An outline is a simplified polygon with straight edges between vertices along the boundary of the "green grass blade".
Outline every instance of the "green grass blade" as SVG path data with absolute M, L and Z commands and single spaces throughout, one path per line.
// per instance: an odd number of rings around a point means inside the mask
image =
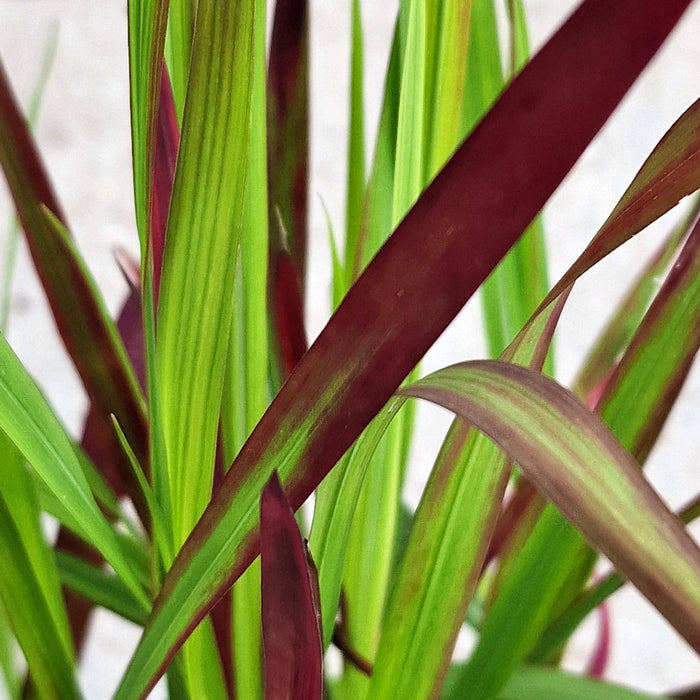
M 137 229 L 142 253 L 148 249 L 149 218 L 151 209 L 152 181 L 158 101 L 169 6 L 169 0 L 129 0 L 127 4 L 128 20 L 129 67 L 130 89 L 132 150 L 134 190 Z
M 265 53 L 266 2 L 258 2 L 256 6 L 255 35 L 249 168 L 244 205 L 239 268 L 236 272 L 239 276 L 229 353 L 221 420 L 225 466 L 230 464 L 266 408 L 268 401 L 268 323 L 267 319 L 268 253 L 267 162 Z M 232 656 L 232 679 L 238 697 L 254 698 L 262 696 L 262 673 L 260 615 L 260 567 L 256 561 L 231 590 L 231 637 L 234 652 Z
M 169 17 L 165 52 L 172 84 L 174 101 L 179 124 L 182 122 L 191 53 L 191 47 L 196 15 L 196 0 L 170 0 Z
M 369 695 L 373 698 L 426 698 L 435 696 L 451 658 L 455 641 L 482 570 L 492 529 L 499 511 L 512 464 L 495 445 L 460 421 L 455 420 L 442 447 L 413 520 L 413 525 L 383 626 L 381 642 L 376 658 Z M 541 369 L 563 306 L 563 298 L 511 345 L 507 352 L 513 361 Z
M 498 700 L 649 700 L 653 697 L 662 700 L 659 695 L 649 696 L 624 687 L 573 675 L 557 669 L 551 668 L 521 667 L 513 675 L 505 687 L 498 696 Z
M 53 625 L 47 625 L 47 620 L 51 620 L 51 614 L 31 562 L 21 543 L 21 537 L 4 501 L 0 497 L 0 539 L 3 543 L 3 572 L 0 576 L 0 592 L 15 635 L 22 649 L 40 697 L 76 699 L 80 697 L 74 675 L 74 661 L 72 653 L 68 653 L 62 645 Z M 14 597 L 16 591 L 22 591 L 21 604 Z
M 346 231 L 344 264 L 346 273 L 345 278 L 346 289 L 352 284 L 359 238 L 365 194 L 365 156 L 364 111 L 364 48 L 360 0 L 352 0 L 352 17 L 350 96 L 347 190 L 346 201 Z
M 32 466 L 38 475 L 62 505 L 80 535 L 97 548 L 135 595 L 147 611 L 151 604 L 134 574 L 109 525 L 100 512 L 90 492 L 89 486 L 67 436 L 36 387 L 4 339 L 0 339 L 0 427 Z
M 404 399 L 394 398 L 382 410 L 357 440 L 353 447 L 343 460 L 318 487 L 309 544 L 318 567 L 324 646 L 328 645 L 332 637 L 340 593 L 347 543 L 363 480 L 369 463 L 378 443 L 403 403 Z
M 461 110 L 465 85 L 470 36 L 470 22 L 473 3 L 469 0 L 448 0 L 447 2 L 431 3 L 431 10 L 439 22 L 438 47 L 432 68 L 435 78 L 433 90 L 426 94 L 427 113 L 426 126 L 429 135 L 427 141 L 426 174 L 428 182 L 444 164 L 451 154 L 464 134 L 461 123 Z
M 517 77 L 478 128 L 457 151 L 352 288 L 330 322 L 291 374 L 235 461 L 221 487 L 164 580 L 158 603 L 118 691 L 118 697 L 134 698 L 151 687 L 189 631 L 254 558 L 257 551 L 257 502 L 264 483 L 275 468 L 281 474 L 291 505 L 297 509 L 391 396 L 406 375 L 458 312 L 544 204 L 682 14 L 688 0 L 640 5 L 629 0 L 587 0 Z M 607 69 L 591 71 L 591 55 Z M 522 161 L 532 165 L 527 170 L 517 167 Z M 502 207 L 504 197 L 514 206 Z M 542 138 L 527 138 L 535 131 Z
M 397 134 L 402 58 L 399 25 L 398 20 L 394 32 L 385 83 L 383 102 L 372 169 L 365 198 L 362 223 L 354 256 L 354 267 L 346 272 L 349 279 L 355 280 L 376 253 L 392 231 L 393 188 L 396 157 Z
M 21 646 L 28 664 L 29 671 L 42 696 L 53 697 L 65 691 L 68 697 L 77 697 L 74 674 L 75 655 L 70 630 L 55 563 L 50 549 L 46 542 L 41 528 L 39 506 L 33 484 L 22 455 L 4 433 L 0 432 L 0 451 L 3 467 L 0 473 L 0 536 L 4 562 L 0 576 L 0 596 L 7 611 L 14 634 Z
M 392 229 L 396 226 L 417 199 L 423 187 L 423 138 L 426 40 L 426 12 L 425 3 L 420 0 L 406 0 L 401 14 L 407 15 L 406 41 L 403 55 L 397 129 L 397 140 L 394 173 L 392 217 Z
M 442 370 L 411 386 L 409 393 L 447 406 L 491 437 L 517 461 L 523 471 L 587 538 L 613 562 L 665 616 L 692 646 L 700 646 L 700 551 L 682 526 L 641 474 L 638 466 L 598 417 L 590 412 L 569 392 L 551 380 L 514 365 L 490 361 L 466 363 Z M 464 697 L 488 698 L 498 690 L 496 683 L 484 676 L 472 658 L 459 681 Z
M 1 599 L 0 601 L 0 687 L 5 687 L 10 700 L 21 700 L 24 672 L 19 662 L 21 653 L 16 640 L 12 633 L 10 622 Z
M 159 303 L 156 345 L 159 402 L 172 496 L 172 516 L 174 544 L 179 547 L 206 506 L 211 494 L 214 457 L 226 353 L 230 326 L 235 264 L 241 227 L 248 144 L 252 74 L 253 9 L 242 2 L 221 4 L 200 2 L 180 150 L 169 217 Z M 230 133 L 241 134 L 241 138 L 229 139 Z M 228 193 L 225 199 L 217 195 L 221 190 Z M 210 80 L 214 71 L 220 79 Z
M 209 502 L 212 489 L 215 450 L 232 313 L 235 266 L 241 231 L 248 155 L 253 66 L 254 5 L 242 2 L 221 3 L 199 0 L 182 131 L 168 222 L 159 300 L 156 345 L 157 386 L 161 425 L 169 482 L 174 548 L 178 549 Z M 225 696 L 221 669 L 207 661 L 214 652 L 211 626 L 202 626 L 184 651 L 188 688 L 193 695 Z
M 56 552 L 56 561 L 61 581 L 66 586 L 88 600 L 93 604 L 111 611 L 124 618 L 141 626 L 145 625 L 146 619 L 143 608 L 126 587 L 115 575 L 93 566 L 75 557 L 61 552 Z

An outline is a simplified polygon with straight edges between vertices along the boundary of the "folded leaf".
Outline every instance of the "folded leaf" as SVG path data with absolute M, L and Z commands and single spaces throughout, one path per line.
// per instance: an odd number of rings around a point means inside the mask
M 642 474 L 638 466 L 597 415 L 593 414 L 571 393 L 552 380 L 520 367 L 496 361 L 476 361 L 441 370 L 405 389 L 401 393 L 427 399 L 452 410 L 490 437 L 520 465 L 523 471 L 566 516 L 661 612 L 694 649 L 700 650 L 700 550 L 679 521 L 669 510 Z M 463 690 L 480 698 L 478 688 L 472 685 Z
M 323 693 L 323 655 L 318 604 L 318 585 L 315 569 L 277 475 L 274 473 L 261 494 L 261 526 L 262 610 L 265 692 L 265 700 L 284 700 L 288 698 L 303 698 L 307 700 L 321 700 Z

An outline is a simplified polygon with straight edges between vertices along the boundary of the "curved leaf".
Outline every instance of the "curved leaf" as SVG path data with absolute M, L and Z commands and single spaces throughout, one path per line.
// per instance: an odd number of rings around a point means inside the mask
M 662 613 L 693 648 L 700 651 L 700 550 L 643 476 L 638 466 L 597 415 L 593 414 L 571 393 L 552 380 L 524 368 L 497 361 L 475 361 L 441 370 L 399 392 L 429 400 L 452 410 L 490 437 L 520 465 L 523 471 L 566 516 Z M 470 697 L 481 697 L 477 687 L 469 686 Z

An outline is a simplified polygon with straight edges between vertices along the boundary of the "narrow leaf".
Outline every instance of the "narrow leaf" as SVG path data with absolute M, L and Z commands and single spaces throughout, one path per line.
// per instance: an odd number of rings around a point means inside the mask
M 286 241 L 281 241 L 290 252 L 303 294 L 306 276 L 308 123 L 308 11 L 306 0 L 280 0 L 276 3 L 270 48 L 268 72 L 268 165 L 271 232 L 279 231 L 276 219 L 278 211 L 287 235 Z
M 265 700 L 282 700 L 288 698 L 304 698 L 310 700 L 321 700 L 323 693 L 323 655 L 317 594 L 313 592 L 317 585 L 316 574 L 292 512 L 275 472 L 263 490 L 261 497 L 261 521 L 262 615 L 264 654 Z
M 700 100 L 698 100 L 674 123 L 647 159 L 611 214 L 581 256 L 552 289 L 540 307 L 543 308 L 575 279 L 612 251 L 674 206 L 684 197 L 694 192 L 700 184 Z
M 150 605 L 148 599 L 119 546 L 112 529 L 100 512 L 90 492 L 89 486 L 67 436 L 36 387 L 4 339 L 0 337 L 0 427 L 24 456 L 58 501 L 79 534 L 98 549 L 132 591 L 146 610 Z
M 442 370 L 413 385 L 402 393 L 434 401 L 456 412 L 484 432 L 516 460 L 524 472 L 567 518 L 627 576 L 694 648 L 700 647 L 700 550 L 642 475 L 638 466 L 597 416 L 589 412 L 575 396 L 552 380 L 517 366 L 495 361 L 475 361 Z
M 0 570 L 0 598 L 7 612 L 12 631 L 22 649 L 34 682 L 42 695 L 58 697 L 63 691 L 68 697 L 78 697 L 74 674 L 75 656 L 54 559 L 41 529 L 39 504 L 24 458 L 4 433 L 0 432 L 0 455 L 3 463 L 0 472 L 0 550 L 3 554 L 3 565 Z
M 129 590 L 116 576 L 89 564 L 80 559 L 68 554 L 57 552 L 56 561 L 62 583 L 73 591 L 89 601 L 93 605 L 99 606 L 111 611 L 124 618 L 141 626 L 145 624 L 146 617 L 142 606 Z
M 522 667 L 515 672 L 506 686 L 498 696 L 498 700 L 651 700 L 651 696 L 620 686 L 593 680 L 580 676 L 576 676 L 554 668 Z M 659 696 L 654 694 L 653 698 L 664 700 Z
M 0 64 L 0 157 L 18 213 L 22 221 L 34 263 L 47 295 L 58 329 L 92 402 L 99 411 L 102 421 L 108 424 L 111 412 L 117 416 L 138 455 L 145 457 L 147 444 L 143 398 L 114 324 L 109 316 L 93 279 L 64 228 L 66 220 L 55 198 L 31 136 L 21 116 L 3 69 Z M 121 463 L 122 474 L 127 482 L 130 476 Z
M 450 430 L 434 466 L 417 510 L 383 625 L 381 642 L 376 657 L 369 696 L 373 698 L 420 698 L 437 697 L 444 674 L 450 662 L 457 635 L 481 573 L 490 538 L 511 470 L 511 462 L 493 443 L 457 419 Z M 565 298 L 555 305 L 511 345 L 507 352 L 513 361 L 528 364 L 541 371 Z

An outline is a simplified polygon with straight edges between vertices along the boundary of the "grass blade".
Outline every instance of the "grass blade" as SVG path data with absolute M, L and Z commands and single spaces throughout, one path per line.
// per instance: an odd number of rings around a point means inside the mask
M 501 504 L 511 469 L 511 462 L 493 443 L 457 419 L 453 424 L 443 445 L 418 507 L 382 629 L 382 637 L 374 666 L 370 694 L 372 698 L 425 698 L 438 696 L 444 674 L 450 662 L 455 641 L 482 570 L 492 529 Z M 514 362 L 527 363 L 541 371 L 565 298 L 555 305 L 508 348 L 508 353 Z
M 261 516 L 262 620 L 265 663 L 265 700 L 282 700 L 288 698 L 302 698 L 310 700 L 320 700 L 323 696 L 323 655 L 318 604 L 316 573 L 291 509 L 275 472 L 263 490 L 261 497 Z
M 145 625 L 146 617 L 143 608 L 126 587 L 117 577 L 101 569 L 91 565 L 76 557 L 59 551 L 56 555 L 56 561 L 61 581 L 64 585 L 94 605 L 99 606 L 111 611 L 124 618 L 141 626 Z
M 273 241 L 282 237 L 281 247 L 286 247 L 291 255 L 303 294 L 306 277 L 307 218 L 308 106 L 308 10 L 306 0 L 280 0 L 276 3 L 268 67 L 268 163 L 270 218 L 270 229 Z M 277 211 L 286 234 L 285 238 L 277 223 Z
M 365 145 L 364 122 L 364 47 L 360 0 L 352 0 L 352 19 L 350 97 L 347 188 L 346 201 L 346 230 L 344 263 L 346 272 L 345 287 L 349 288 L 353 281 L 352 276 L 355 266 L 365 193 Z
M 161 84 L 162 66 L 169 6 L 169 0 L 128 0 L 127 6 L 128 18 L 129 69 L 130 87 L 132 151 L 134 190 L 137 229 L 144 259 L 148 244 L 149 220 L 151 211 L 153 191 L 153 167 L 155 155 L 158 107 Z
M 99 550 L 147 611 L 151 603 L 130 567 L 127 558 L 120 548 L 111 528 L 98 509 L 70 441 L 38 390 L 4 339 L 0 339 L 0 427 L 23 455 L 59 502 L 76 531 Z
M 198 38 L 193 46 L 192 65 L 181 144 L 168 223 L 159 306 L 156 344 L 159 402 L 172 496 L 174 541 L 179 548 L 210 499 L 217 429 L 231 316 L 235 262 L 241 227 L 248 138 L 229 139 L 229 133 L 248 134 L 251 94 L 253 9 L 240 2 L 221 4 L 200 2 L 197 18 Z M 223 189 L 231 194 L 223 201 L 216 193 Z M 220 80 L 211 81 L 211 72 L 218 72 Z
M 0 432 L 0 451 L 3 467 L 0 477 L 0 548 L 3 554 L 3 565 L 0 574 L 0 598 L 7 613 L 12 630 L 23 651 L 33 681 L 42 697 L 58 697 L 75 698 L 79 696 L 74 675 L 75 655 L 55 564 L 41 529 L 39 506 L 32 482 L 22 455 L 4 433 Z
M 595 546 L 600 548 L 611 560 L 665 616 L 693 647 L 700 647 L 700 550 L 642 475 L 637 465 L 598 417 L 591 413 L 569 392 L 551 380 L 514 365 L 490 361 L 463 364 L 442 370 L 402 392 L 437 402 L 455 411 L 494 440 L 520 464 L 523 471 L 538 487 Z M 465 672 L 460 679 L 460 688 L 465 697 L 490 698 L 498 688 L 481 684 L 481 668 L 474 673 Z
M 190 630 L 253 559 L 257 551 L 257 498 L 274 468 L 280 472 L 292 507 L 297 509 L 374 416 L 543 205 L 677 21 L 689 2 L 685 0 L 642 4 L 628 0 L 587 0 L 521 73 L 483 121 L 436 178 L 349 293 L 326 328 L 300 362 L 256 428 L 165 579 L 157 605 L 120 687 L 118 697 L 136 697 L 150 688 Z M 606 70 L 591 70 L 591 56 Z M 536 143 L 528 135 L 541 134 Z
M 700 200 L 697 200 L 686 216 L 672 230 L 624 298 L 587 356 L 583 367 L 577 376 L 573 389 L 576 394 L 583 397 L 590 397 L 589 405 L 596 405 L 600 396 L 589 396 L 595 391 L 600 392 L 608 375 L 628 345 L 659 286 L 659 282 L 673 259 L 700 211 Z
M 675 122 L 646 160 L 611 214 L 583 253 L 549 293 L 539 308 L 544 308 L 559 293 L 605 256 L 673 207 L 684 197 L 694 192 L 700 184 L 700 100 L 698 100 Z

